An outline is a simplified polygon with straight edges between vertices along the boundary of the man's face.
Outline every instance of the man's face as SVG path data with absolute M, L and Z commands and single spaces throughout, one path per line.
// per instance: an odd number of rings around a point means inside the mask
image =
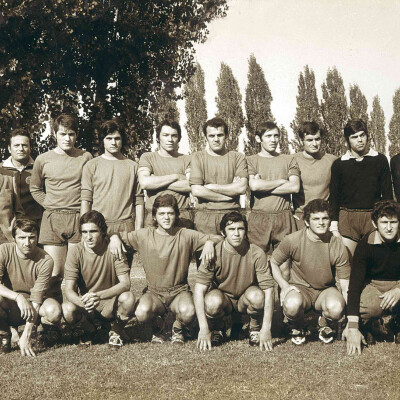
M 212 127 L 208 126 L 206 130 L 206 139 L 209 145 L 210 149 L 216 153 L 219 153 L 223 151 L 225 147 L 226 137 L 225 132 L 224 134 L 224 129 L 222 126 L 217 128 Z
M 312 135 L 308 134 L 304 136 L 304 140 L 302 142 L 304 151 L 309 154 L 312 155 L 319 153 L 319 152 L 321 148 L 321 135 L 319 131 L 317 133 Z
M 110 133 L 105 136 L 103 140 L 105 153 L 107 153 L 110 155 L 114 155 L 119 154 L 122 148 L 122 139 L 120 133 L 117 131 L 113 131 L 115 132 Z
M 77 136 L 76 132 L 72 130 L 61 125 L 60 125 L 57 132 L 56 131 L 56 136 L 57 146 L 62 150 L 67 152 L 73 149 L 76 141 Z
M 330 225 L 330 220 L 329 215 L 327 211 L 322 211 L 324 212 L 311 213 L 310 216 L 310 220 L 309 222 L 305 221 L 306 226 L 315 234 L 319 236 L 326 234 L 328 232 Z
M 18 135 L 11 138 L 11 143 L 8 149 L 11 154 L 12 159 L 19 162 L 23 164 L 27 163 L 29 161 L 31 149 L 30 146 L 29 137 Z
M 382 239 L 386 242 L 391 242 L 397 239 L 397 237 L 399 229 L 399 221 L 397 216 L 387 217 L 388 216 L 383 216 L 379 218 L 376 224 L 374 222 L 374 225 L 377 229 Z
M 169 207 L 160 207 L 157 209 L 156 216 L 156 221 L 159 227 L 164 230 L 167 231 L 174 227 L 175 225 L 176 218 L 176 214 L 174 209 L 175 208 L 167 206 Z
M 367 145 L 367 141 L 368 137 L 364 131 L 359 131 L 349 136 L 349 143 L 351 150 L 352 150 L 358 153 L 363 153 L 365 150 Z
M 103 244 L 104 239 L 100 229 L 97 224 L 90 222 L 88 223 L 82 224 L 81 230 L 82 236 L 82 238 L 86 246 L 91 249 L 98 248 Z
M 14 239 L 18 250 L 21 254 L 27 257 L 28 257 L 33 253 L 34 253 L 37 248 L 37 232 L 26 232 L 20 229 L 17 229 L 15 233 L 15 239 Z
M 178 150 L 179 144 L 179 136 L 177 130 L 169 126 L 164 125 L 161 129 L 159 139 L 160 148 L 166 151 L 167 152 L 173 152 Z
M 271 153 L 275 151 L 279 143 L 280 134 L 279 133 L 278 129 L 271 129 L 273 130 L 265 131 L 263 134 L 261 138 L 261 145 L 264 150 Z
M 237 222 L 233 222 L 227 225 L 224 230 L 226 239 L 229 244 L 233 247 L 235 248 L 239 247 L 242 243 L 245 237 L 246 232 L 245 227 L 245 225 L 243 221 L 239 221 Z

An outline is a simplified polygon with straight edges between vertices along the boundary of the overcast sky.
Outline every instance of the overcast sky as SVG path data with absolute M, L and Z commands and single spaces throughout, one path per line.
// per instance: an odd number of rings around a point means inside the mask
M 392 114 L 392 98 L 395 91 L 400 85 L 400 1 L 393 0 L 230 0 L 227 17 L 215 20 L 209 25 L 210 33 L 206 42 L 196 46 L 196 58 L 205 71 L 206 96 L 209 118 L 216 114 L 215 98 L 217 94 L 216 80 L 219 74 L 220 62 L 225 62 L 231 67 L 240 87 L 243 99 L 247 83 L 248 59 L 252 52 L 263 69 L 273 97 L 272 112 L 278 123 L 285 125 L 290 132 L 290 123 L 295 115 L 298 76 L 307 64 L 314 70 L 318 95 L 321 100 L 321 85 L 325 79 L 328 68 L 335 66 L 343 77 L 347 96 L 350 84 L 357 83 L 367 98 L 370 112 L 374 95 L 379 95 L 385 114 L 387 128 Z M 187 150 L 187 140 L 182 139 L 182 151 Z M 185 115 L 181 111 L 181 124 L 185 122 Z M 180 107 L 183 112 L 183 105 L 181 101 Z

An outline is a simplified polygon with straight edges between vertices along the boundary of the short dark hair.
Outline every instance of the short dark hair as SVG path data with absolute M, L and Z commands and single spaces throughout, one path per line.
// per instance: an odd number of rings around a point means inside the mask
M 363 131 L 368 137 L 368 133 L 367 124 L 361 119 L 356 119 L 352 120 L 349 120 L 344 128 L 344 134 L 345 138 L 348 142 L 350 136 L 358 132 Z
M 176 215 L 175 226 L 178 224 L 179 220 L 179 215 L 180 213 L 178 204 L 176 199 L 173 195 L 169 194 L 164 194 L 159 196 L 154 200 L 154 201 L 152 209 L 152 217 L 155 218 L 157 213 L 157 210 L 162 207 L 172 207 L 174 210 Z M 158 225 L 156 221 L 154 221 L 154 226 L 158 226 Z
M 223 127 L 225 136 L 228 136 L 228 127 L 226 123 L 222 118 L 218 117 L 214 117 L 206 122 L 203 127 L 203 132 L 204 136 L 207 136 L 207 129 L 208 127 L 217 128 Z
M 276 123 L 275 123 L 272 121 L 265 121 L 267 122 L 262 122 L 256 130 L 256 135 L 261 139 L 264 133 L 268 131 L 270 131 L 274 129 L 277 129 L 280 135 L 280 130 Z
M 64 113 L 62 113 L 55 119 L 53 125 L 53 129 L 54 135 L 56 135 L 60 126 L 60 125 L 73 131 L 77 134 L 78 134 L 78 120 L 76 116 L 72 114 Z
M 315 135 L 319 132 L 320 132 L 322 136 L 322 130 L 319 126 L 315 121 L 306 121 L 301 123 L 299 128 L 298 131 L 298 135 L 301 140 L 304 140 L 305 135 Z
M 87 212 L 81 216 L 80 221 L 79 231 L 81 234 L 82 230 L 82 225 L 88 223 L 93 223 L 97 225 L 101 232 L 103 237 L 107 237 L 107 225 L 104 216 L 99 212 L 95 210 L 90 210 L 92 211 Z
M 24 136 L 28 138 L 29 140 L 29 145 L 31 145 L 31 138 L 29 133 L 25 130 L 21 128 L 19 128 L 11 131 L 9 139 L 9 144 L 11 147 L 11 141 L 13 137 L 20 136 Z
M 127 136 L 124 130 L 116 119 L 112 119 L 106 121 L 102 123 L 98 132 L 99 148 L 101 152 L 104 152 L 104 138 L 109 134 L 113 133 L 117 131 L 120 135 L 122 140 L 122 149 L 124 148 L 127 143 Z
M 245 227 L 245 232 L 247 236 L 248 229 L 248 225 L 246 217 L 239 212 L 237 211 L 233 211 L 224 215 L 221 220 L 220 225 L 220 231 L 226 235 L 225 228 L 233 223 L 238 222 L 243 222 Z
M 177 131 L 178 135 L 178 141 L 182 140 L 181 139 L 181 128 L 178 122 L 171 120 L 165 119 L 157 126 L 156 131 L 156 138 L 158 142 L 159 140 L 161 131 L 164 126 L 168 126 Z
M 330 219 L 332 219 L 332 210 L 328 201 L 321 199 L 314 199 L 307 203 L 303 210 L 303 219 L 307 222 L 309 223 L 311 214 L 316 213 L 323 212 L 327 212 L 329 216 Z
M 373 210 L 371 214 L 371 218 L 376 225 L 379 219 L 379 218 L 384 217 L 389 217 L 387 218 L 396 217 L 400 222 L 400 204 L 393 200 L 383 200 L 375 203 Z
M 39 227 L 36 221 L 26 218 L 20 218 L 15 220 L 12 227 L 12 235 L 14 239 L 15 237 L 17 228 L 25 232 L 34 233 L 38 235 L 39 229 Z

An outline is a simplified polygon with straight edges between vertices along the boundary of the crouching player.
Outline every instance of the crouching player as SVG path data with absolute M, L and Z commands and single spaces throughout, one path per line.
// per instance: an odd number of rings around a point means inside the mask
M 274 296 L 273 291 L 274 282 L 271 275 L 265 253 L 257 246 L 248 242 L 247 237 L 248 228 L 246 218 L 236 211 L 224 215 L 219 226 L 225 240 L 216 245 L 216 255 L 215 262 L 208 266 L 202 264 L 198 270 L 194 295 L 195 305 L 200 328 L 198 339 L 198 346 L 202 351 L 221 344 L 225 337 L 223 317 L 234 312 L 250 314 L 250 345 L 260 346 L 260 349 L 272 350 L 271 324 L 272 320 Z M 211 288 L 213 283 L 217 285 L 216 289 Z
M 374 340 L 371 330 L 371 323 L 375 319 L 387 314 L 393 314 L 394 318 L 388 325 L 397 334 L 395 343 L 399 342 L 400 298 L 400 237 L 399 233 L 400 205 L 393 201 L 387 200 L 375 203 L 372 215 L 372 221 L 376 230 L 365 236 L 356 248 L 351 272 L 348 297 L 348 325 L 343 335 L 347 340 L 347 350 L 349 354 L 361 353 L 361 344 L 363 340 L 362 331 L 370 345 Z
M 325 344 L 333 341 L 335 331 L 330 327 L 332 320 L 340 320 L 345 307 L 345 301 L 347 297 L 348 281 L 350 274 L 350 268 L 347 251 L 340 238 L 335 237 L 329 230 L 330 224 L 330 211 L 328 202 L 320 199 L 316 199 L 309 202 L 304 209 L 304 216 L 305 228 L 286 236 L 279 246 L 273 253 L 270 261 L 273 275 L 281 289 L 281 303 L 283 307 L 283 311 L 289 322 L 290 333 L 293 343 L 297 345 L 303 344 L 306 339 L 306 331 L 304 323 L 304 313 L 312 309 L 323 314 L 318 319 L 319 337 Z M 289 259 L 291 260 L 291 276 L 289 281 L 283 279 L 279 266 Z M 335 281 L 340 280 L 341 293 L 335 285 Z
M 72 325 L 76 324 L 85 331 L 81 339 L 82 344 L 90 344 L 96 340 L 96 329 L 94 323 L 96 318 L 102 322 L 111 322 L 111 329 L 109 333 L 109 345 L 113 348 L 120 348 L 123 344 L 124 333 L 123 329 L 126 323 L 134 314 L 135 300 L 134 296 L 130 291 L 130 270 L 125 257 L 118 259 L 112 255 L 108 247 L 107 226 L 103 215 L 95 210 L 85 213 L 80 219 L 80 232 L 84 241 L 69 249 L 65 267 L 65 293 L 67 301 L 62 304 L 63 313 L 66 322 Z
M 40 317 L 44 330 L 59 324 L 61 317 L 61 305 L 55 300 L 51 298 L 45 299 L 45 293 L 49 283 L 53 268 L 53 260 L 49 255 L 37 246 L 38 234 L 38 227 L 35 222 L 27 219 L 16 219 L 11 232 L 15 242 L 2 244 L 0 248 L 0 352 L 7 352 L 11 350 L 11 337 L 10 326 L 15 327 L 26 325 L 19 341 L 19 345 L 22 355 L 31 357 L 36 355 L 32 347 L 32 333 Z
M 218 235 L 207 235 L 178 226 L 179 222 L 179 210 L 176 198 L 168 193 L 157 197 L 154 201 L 152 211 L 155 227 L 149 227 L 125 234 L 124 232 L 119 233 L 124 243 L 139 251 L 144 267 L 147 283 L 147 287 L 139 301 L 136 311 L 136 316 L 139 322 L 146 323 L 151 322 L 153 330 L 152 343 L 159 344 L 164 342 L 164 335 L 157 323 L 157 316 L 164 316 L 169 308 L 177 316 L 173 324 L 171 342 L 177 344 L 184 344 L 188 326 L 195 320 L 195 310 L 192 297 L 188 284 L 188 270 L 194 252 L 203 247 L 201 259 L 203 263 L 208 263 L 214 256 L 214 243 L 223 239 Z M 120 249 L 120 240 L 116 234 L 111 239 L 111 244 Z

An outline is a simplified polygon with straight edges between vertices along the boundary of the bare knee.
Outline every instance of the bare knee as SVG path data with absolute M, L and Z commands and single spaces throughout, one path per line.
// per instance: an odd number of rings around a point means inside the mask
M 290 296 L 292 297 L 287 297 L 284 302 L 284 311 L 285 315 L 289 318 L 294 319 L 302 314 L 303 311 L 302 300 L 299 296 Z
M 77 306 L 72 303 L 68 302 L 63 302 L 61 308 L 62 306 L 62 313 L 66 322 L 70 324 L 73 324 L 80 320 L 81 316 L 81 312 L 78 308 Z
M 152 310 L 152 306 L 151 302 L 147 301 L 140 301 L 136 309 L 135 315 L 139 322 L 144 322 L 148 321 L 152 319 L 154 314 Z
M 190 302 L 180 302 L 177 317 L 180 321 L 186 324 L 187 324 L 191 323 L 194 319 L 195 315 L 195 311 L 194 304 Z
M 207 315 L 211 317 L 216 317 L 221 316 L 222 313 L 223 315 L 224 296 L 222 292 L 218 290 L 214 290 L 210 292 L 205 296 L 205 310 Z
M 326 307 L 324 311 L 324 316 L 331 319 L 335 320 L 339 320 L 341 317 L 345 306 L 344 301 L 345 300 L 341 301 L 338 299 L 334 299 L 330 300 L 327 300 L 326 305 Z
M 134 312 L 135 304 L 136 300 L 134 295 L 130 292 L 123 292 L 118 298 L 118 313 L 121 317 L 125 317 L 127 318 L 132 316 Z
M 49 299 L 44 302 L 42 306 L 43 310 L 43 316 L 49 324 L 57 324 L 60 322 L 62 315 L 61 305 L 55 300 L 51 299 Z
M 249 308 L 258 311 L 263 309 L 264 307 L 264 294 L 262 290 L 257 287 L 252 287 L 248 289 L 247 289 L 245 293 L 245 297 L 247 301 L 248 305 Z

